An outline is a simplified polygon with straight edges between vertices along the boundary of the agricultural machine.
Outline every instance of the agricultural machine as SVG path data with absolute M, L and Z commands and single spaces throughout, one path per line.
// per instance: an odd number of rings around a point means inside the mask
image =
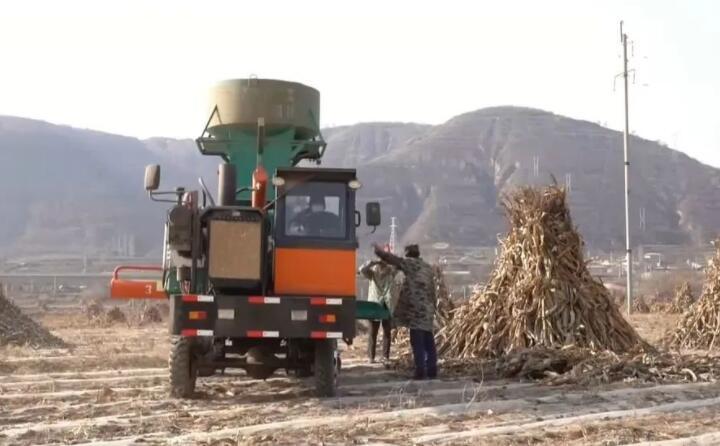
M 262 79 L 241 79 L 221 82 L 211 90 L 211 110 L 204 131 L 196 141 L 200 154 L 222 157 L 218 170 L 218 191 L 214 197 L 200 178 L 198 190 L 177 189 L 160 192 L 160 165 L 146 166 L 144 186 L 152 200 L 172 204 L 166 215 L 162 266 L 139 267 L 162 272 L 162 281 L 127 280 L 119 276 L 121 271 L 138 267 L 118 267 L 111 282 L 112 298 L 169 298 L 171 345 L 169 368 L 171 395 L 184 398 L 193 395 L 197 376 L 208 376 L 228 368 L 243 368 L 252 378 L 265 379 L 281 368 L 299 377 L 313 376 L 319 396 L 334 396 L 340 367 L 338 341 L 353 342 L 356 318 L 380 317 L 370 303 L 356 301 L 356 230 L 361 224 L 362 215 L 356 208 L 356 192 L 361 186 L 355 170 L 296 166 L 305 159 L 319 164 L 326 147 L 319 128 L 319 91 L 299 83 Z M 374 228 L 380 224 L 380 205 L 373 201 L 365 206 L 365 224 Z

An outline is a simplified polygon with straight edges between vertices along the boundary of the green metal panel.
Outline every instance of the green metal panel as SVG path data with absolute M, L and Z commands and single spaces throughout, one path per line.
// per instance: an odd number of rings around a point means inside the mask
M 389 310 L 383 305 L 376 302 L 356 300 L 356 319 L 377 320 L 382 320 L 389 319 L 391 316 Z
M 238 188 L 251 186 L 252 174 L 257 164 L 257 137 L 256 132 L 239 128 L 211 129 L 210 134 L 215 136 L 216 140 L 212 142 L 205 142 L 206 151 L 212 153 L 222 153 L 223 158 L 236 166 L 236 183 Z M 293 157 L 303 145 L 294 144 L 294 129 L 290 128 L 270 136 L 266 136 L 261 161 L 268 174 L 272 176 L 278 167 L 292 167 L 293 163 Z M 270 185 L 267 190 L 268 200 L 274 199 L 274 188 Z M 250 199 L 250 191 L 238 195 L 238 199 Z
M 164 285 L 164 291 L 168 296 L 173 295 L 184 294 L 177 279 L 176 274 L 177 269 L 175 267 L 171 267 L 167 269 L 165 274 Z M 203 284 L 207 284 L 207 271 L 204 269 L 198 269 L 198 283 Z M 202 289 L 195 291 L 198 292 L 206 292 L 206 285 L 202 285 Z

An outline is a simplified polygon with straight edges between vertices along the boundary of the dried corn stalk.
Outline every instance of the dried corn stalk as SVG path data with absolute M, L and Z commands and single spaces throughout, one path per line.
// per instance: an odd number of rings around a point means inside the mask
M 675 294 L 673 300 L 668 309 L 668 313 L 677 313 L 681 314 L 688 310 L 695 301 L 695 299 L 689 282 L 685 281 L 675 290 Z
M 632 308 L 633 313 L 648 313 L 651 311 L 651 307 L 647 302 L 644 296 L 639 295 L 633 299 Z
M 433 267 L 435 282 L 436 301 L 435 324 L 436 332 L 445 326 L 446 326 L 451 318 L 454 307 L 445 279 L 444 273 L 442 267 L 438 265 L 434 265 Z
M 698 300 L 683 314 L 675 330 L 667 335 L 666 342 L 671 346 L 679 348 L 693 348 L 712 349 L 720 347 L 720 241 L 715 241 L 716 252 L 706 268 L 706 275 L 702 293 Z
M 510 231 L 505 239 L 501 241 L 501 250 L 487 286 L 454 312 L 450 323 L 437 335 L 444 340 L 439 350 L 449 357 L 492 357 L 535 346 L 556 347 L 572 345 L 593 350 L 608 350 L 620 352 L 647 345 L 621 315 L 604 285 L 589 274 L 583 255 L 583 241 L 573 226 L 568 208 L 564 189 L 557 186 L 541 188 L 524 187 L 503 197 L 503 203 L 510 225 Z

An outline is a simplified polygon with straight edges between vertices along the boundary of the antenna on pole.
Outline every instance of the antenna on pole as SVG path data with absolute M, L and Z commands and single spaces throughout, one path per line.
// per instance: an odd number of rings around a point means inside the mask
M 389 244 L 390 252 L 394 254 L 396 254 L 397 233 L 397 226 L 398 228 L 396 217 L 391 217 L 390 234 Z
M 572 191 L 572 173 L 566 173 L 565 176 L 565 187 L 568 194 Z
M 624 117 L 625 123 L 623 135 L 624 155 L 625 204 L 626 261 L 626 302 L 628 316 L 631 312 L 633 297 L 633 290 L 632 269 L 633 271 L 630 225 L 630 206 L 629 202 L 630 198 L 629 171 L 630 166 L 629 155 L 629 103 L 628 80 L 629 72 L 632 72 L 634 77 L 634 70 L 628 70 L 628 37 L 624 30 L 623 26 L 624 22 L 620 20 L 620 39 L 623 50 L 623 71 L 614 78 L 616 79 L 622 75 L 624 87 Z

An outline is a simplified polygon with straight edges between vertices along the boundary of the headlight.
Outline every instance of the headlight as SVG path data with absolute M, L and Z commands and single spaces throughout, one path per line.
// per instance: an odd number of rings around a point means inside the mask
M 348 184 L 349 188 L 353 190 L 357 190 L 361 188 L 362 187 L 362 183 L 359 180 L 355 179 L 356 180 L 351 180 Z
M 272 179 L 272 184 L 276 187 L 284 186 L 285 182 L 284 178 L 278 176 L 274 176 Z

